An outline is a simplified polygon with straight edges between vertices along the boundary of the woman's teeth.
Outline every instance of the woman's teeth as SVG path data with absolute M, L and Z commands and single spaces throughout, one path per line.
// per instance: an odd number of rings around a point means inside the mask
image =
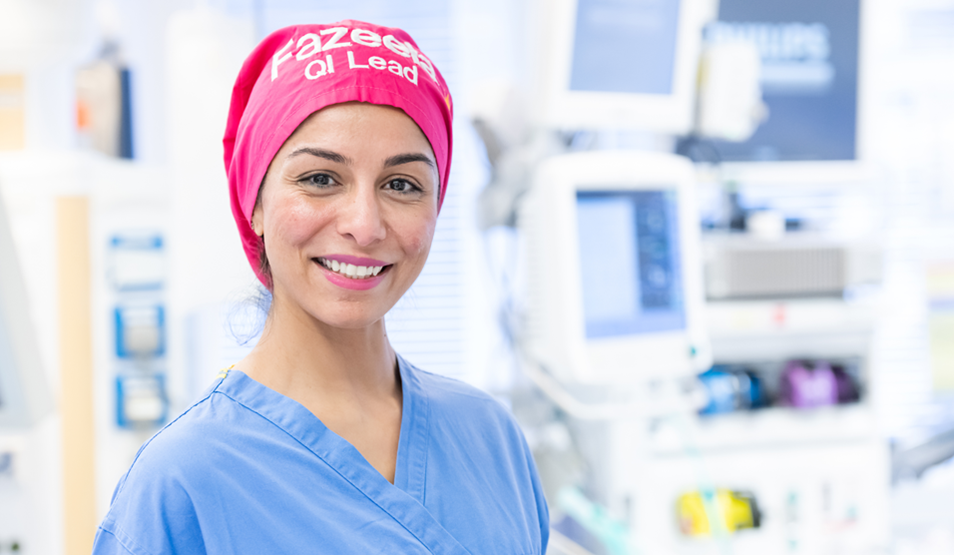
M 330 260 L 319 257 L 317 260 L 322 266 L 334 272 L 352 279 L 362 279 L 378 275 L 385 266 L 358 266 L 351 264 L 341 263 L 336 260 Z

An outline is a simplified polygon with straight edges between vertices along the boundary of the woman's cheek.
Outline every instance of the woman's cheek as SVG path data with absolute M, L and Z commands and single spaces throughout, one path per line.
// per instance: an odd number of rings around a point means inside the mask
M 429 223 L 423 227 L 419 224 L 409 231 L 405 236 L 411 238 L 407 245 L 407 250 L 416 254 L 427 253 L 429 250 L 434 236 L 436 223 Z
M 276 224 L 282 229 L 282 234 L 291 244 L 299 244 L 307 241 L 313 236 L 316 230 L 316 223 L 321 219 L 321 214 L 312 207 L 302 202 L 289 202 L 276 214 L 277 218 Z

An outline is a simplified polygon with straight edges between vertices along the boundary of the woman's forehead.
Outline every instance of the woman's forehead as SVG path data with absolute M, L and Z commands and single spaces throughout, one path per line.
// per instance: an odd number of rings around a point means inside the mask
M 305 119 L 286 141 L 278 154 L 286 158 L 298 149 L 313 146 L 329 149 L 352 149 L 357 147 L 365 153 L 378 152 L 388 156 L 390 151 L 405 153 L 421 151 L 436 163 L 434 152 L 427 138 L 414 121 L 399 108 L 361 102 L 350 102 L 329 106 L 313 113 Z

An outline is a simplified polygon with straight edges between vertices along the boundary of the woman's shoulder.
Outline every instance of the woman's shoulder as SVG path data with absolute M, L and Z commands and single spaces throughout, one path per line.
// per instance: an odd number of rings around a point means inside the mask
M 503 401 L 478 388 L 457 379 L 422 370 L 405 361 L 407 375 L 416 381 L 416 385 L 426 399 L 429 418 L 434 425 L 457 430 L 472 429 L 478 431 L 480 436 L 489 438 L 485 432 L 495 430 L 510 441 L 524 442 L 519 425 L 510 410 Z
M 236 400 L 235 384 L 224 384 L 226 374 L 221 374 L 199 399 L 164 426 L 140 447 L 127 472 L 120 481 L 114 493 L 114 499 L 129 488 L 177 486 L 185 489 L 206 483 L 215 475 L 219 464 L 227 464 L 227 458 L 237 445 L 248 445 L 253 436 L 284 436 L 270 421 Z
M 94 553 L 137 553 L 188 552 L 189 542 L 179 545 L 172 545 L 173 538 L 155 527 L 174 526 L 177 538 L 190 539 L 198 529 L 198 522 L 193 510 L 194 497 L 197 487 L 214 480 L 215 455 L 218 445 L 228 433 L 229 413 L 235 412 L 232 402 L 216 392 L 217 382 L 203 396 L 157 432 L 141 446 L 132 463 L 115 488 L 109 511 L 97 534 Z
M 481 410 L 507 417 L 509 418 L 510 413 L 500 400 L 480 389 L 461 380 L 423 370 L 406 361 L 402 361 L 408 374 L 417 381 L 420 388 L 426 395 L 430 403 L 440 408 L 445 408 L 453 410 Z
M 214 384 L 204 395 L 163 427 L 141 446 L 131 465 L 126 477 L 130 474 L 150 473 L 160 469 L 162 475 L 168 476 L 176 471 L 187 471 L 192 463 L 207 460 L 206 454 L 214 449 L 213 445 L 231 426 L 226 425 L 230 418 L 223 418 L 224 414 L 235 411 L 230 401 L 217 394 L 217 384 Z M 122 481 L 117 489 L 117 493 L 123 488 Z
M 518 537 L 528 537 L 527 545 L 542 545 L 545 551 L 549 520 L 546 503 L 532 456 L 521 429 L 508 407 L 504 403 L 478 388 L 455 379 L 423 371 L 407 363 L 405 370 L 419 388 L 426 405 L 425 416 L 428 445 L 427 464 L 427 505 L 436 512 L 454 513 L 462 504 L 468 507 L 466 523 L 446 524 L 461 538 L 468 538 L 468 545 L 480 545 L 489 543 L 474 526 L 473 522 L 492 522 L 510 531 L 495 540 L 497 547 L 489 549 L 494 552 L 537 552 L 536 548 L 504 549 L 499 546 Z

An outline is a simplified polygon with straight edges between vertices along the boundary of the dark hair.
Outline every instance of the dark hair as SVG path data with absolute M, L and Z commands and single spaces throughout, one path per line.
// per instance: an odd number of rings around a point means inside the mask
M 270 269 L 270 266 L 265 248 L 264 237 L 263 235 L 259 237 L 259 261 L 258 261 L 260 273 L 266 278 L 268 291 L 272 289 L 272 277 Z
M 270 266 L 265 248 L 264 235 L 258 237 L 259 266 L 260 274 L 266 278 L 267 286 L 256 281 L 252 291 L 240 300 L 231 304 L 227 322 L 230 333 L 238 345 L 247 345 L 260 336 L 264 328 L 272 303 L 272 278 Z M 262 200 L 261 192 L 264 187 L 264 178 L 256 197 L 256 208 L 260 207 Z
M 238 345 L 246 346 L 261 335 L 271 307 L 272 299 L 272 277 L 266 252 L 263 234 L 258 237 L 259 266 L 260 274 L 265 277 L 267 284 L 256 282 L 251 292 L 236 302 L 232 302 L 227 319 L 228 330 Z M 255 208 L 260 207 L 262 202 L 262 191 L 264 187 L 264 177 L 257 193 Z
M 260 274 L 265 277 L 267 282 L 266 286 L 269 291 L 272 289 L 272 277 L 269 263 L 265 247 L 264 236 L 264 231 L 263 234 L 259 236 L 259 244 L 258 246 L 259 258 L 258 262 Z M 262 194 L 265 184 L 265 178 L 263 177 L 256 196 L 255 209 L 261 207 L 262 199 Z

